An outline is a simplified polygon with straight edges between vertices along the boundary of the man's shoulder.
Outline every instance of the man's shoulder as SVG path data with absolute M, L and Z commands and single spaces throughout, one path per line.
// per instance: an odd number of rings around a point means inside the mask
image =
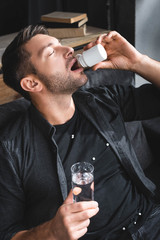
M 105 85 L 101 85 L 88 88 L 89 87 L 84 86 L 77 91 L 75 95 L 81 95 L 81 94 L 85 96 L 90 95 L 90 94 L 96 96 L 94 97 L 103 98 L 105 96 L 107 98 L 115 98 L 115 96 L 117 96 L 121 94 L 121 92 L 128 91 L 127 89 L 132 86 L 126 85 L 128 86 L 116 84 L 107 84 Z
M 2 126 L 4 127 L 0 129 L 0 141 L 5 141 L 10 140 L 17 136 L 22 130 L 24 127 L 26 123 L 26 113 L 20 113 L 22 114 L 13 117 L 11 121 L 6 124 L 8 125 Z
M 19 133 L 25 125 L 27 121 L 28 117 L 28 114 L 29 104 L 25 102 L 24 103 L 21 101 L 14 101 L 16 102 L 4 104 L 0 106 L 0 141 L 3 141 L 11 139 Z

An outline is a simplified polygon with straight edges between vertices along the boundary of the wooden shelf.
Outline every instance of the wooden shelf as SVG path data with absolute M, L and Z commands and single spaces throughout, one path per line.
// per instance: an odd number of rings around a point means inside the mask
M 1 73 L 0 76 L 0 104 L 1 104 L 5 103 L 10 102 L 20 97 L 19 93 L 18 93 L 7 86 L 6 85 L 3 81 L 3 78 Z
M 77 47 L 88 43 L 95 40 L 100 34 L 106 33 L 109 31 L 104 29 L 92 27 L 91 26 L 87 26 L 87 30 L 86 35 L 82 37 L 70 38 L 61 39 L 61 44 L 64 45 L 69 46 L 75 48 L 73 47 Z

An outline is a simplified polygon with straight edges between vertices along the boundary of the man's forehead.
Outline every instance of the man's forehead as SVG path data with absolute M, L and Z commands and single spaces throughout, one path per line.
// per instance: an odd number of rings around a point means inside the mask
M 58 45 L 59 45 L 59 40 L 56 38 L 49 35 L 39 34 L 38 34 L 33 37 L 25 44 L 27 46 L 25 46 L 28 51 L 32 50 L 37 51 L 35 50 L 39 51 L 39 49 L 43 48 L 49 45 L 49 44 Z
M 56 44 L 57 43 L 58 45 L 59 41 L 57 38 L 56 38 L 52 36 L 43 34 L 38 34 L 36 35 L 35 36 L 31 38 L 29 42 L 34 42 L 39 43 L 37 42 L 41 43 L 39 42 L 44 43 L 45 43 L 45 40 L 47 44 L 47 40 L 48 41 L 52 42 Z

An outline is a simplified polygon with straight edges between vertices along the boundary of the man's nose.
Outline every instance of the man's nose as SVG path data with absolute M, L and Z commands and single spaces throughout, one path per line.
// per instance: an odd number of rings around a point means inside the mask
M 71 47 L 66 46 L 65 49 L 65 55 L 64 53 L 65 57 L 66 58 L 73 56 L 74 52 L 74 49 Z

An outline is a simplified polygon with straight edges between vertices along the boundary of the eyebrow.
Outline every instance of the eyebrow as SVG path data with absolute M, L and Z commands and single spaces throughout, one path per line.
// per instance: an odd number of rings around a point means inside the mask
M 44 50 L 52 45 L 53 45 L 53 43 L 49 43 L 49 44 L 42 47 L 38 52 L 38 56 L 42 55 L 42 54 Z

